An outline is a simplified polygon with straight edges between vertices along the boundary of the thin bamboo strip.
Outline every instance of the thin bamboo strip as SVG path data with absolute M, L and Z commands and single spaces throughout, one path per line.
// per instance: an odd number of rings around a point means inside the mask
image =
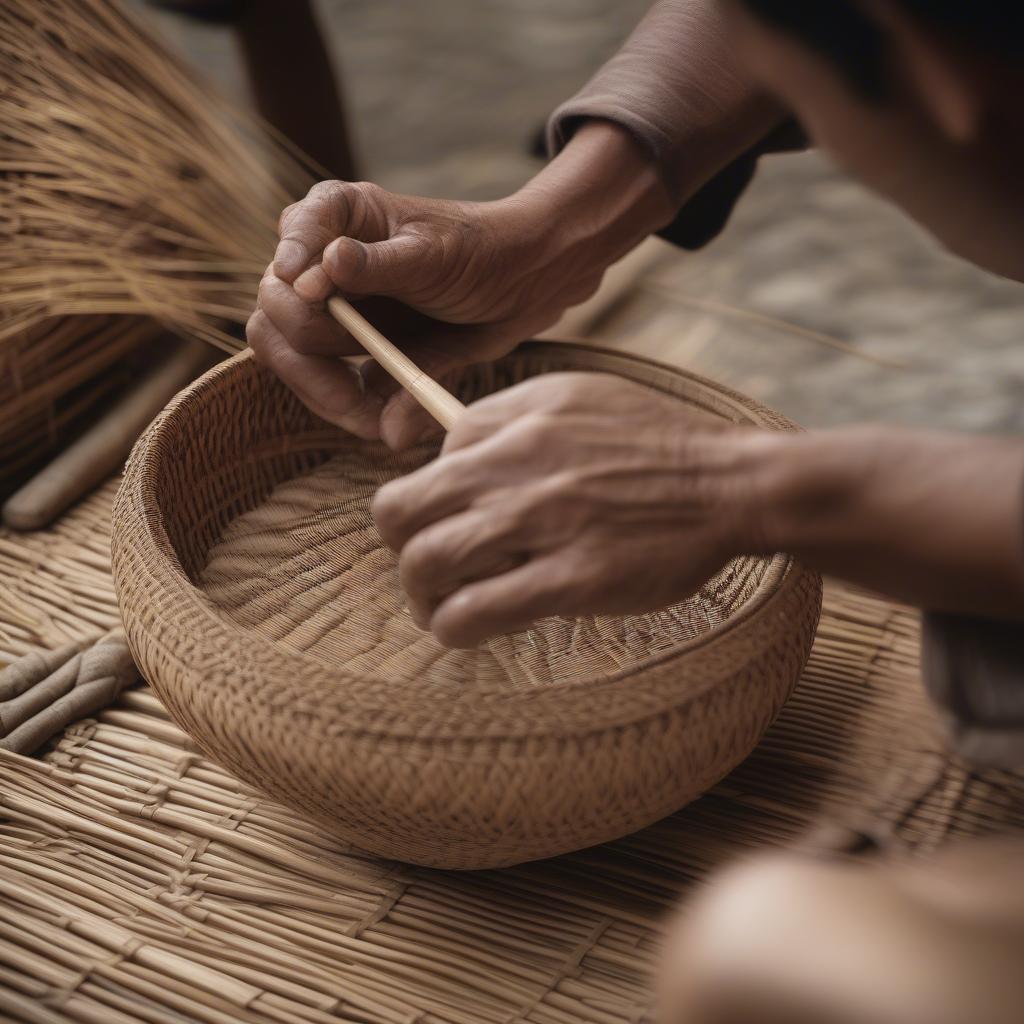
M 109 546 L 109 511 L 116 485 L 114 480 L 101 488 L 77 507 L 73 515 L 62 518 L 51 530 L 19 535 L 0 527 L 0 567 L 5 585 L 0 592 L 0 629 L 7 633 L 19 627 L 28 631 L 21 653 L 31 650 L 49 650 L 68 640 L 86 640 L 100 630 L 109 630 L 120 624 L 120 618 L 109 572 L 109 557 L 94 552 L 79 541 L 82 532 L 106 537 Z
M 132 379 L 143 351 L 164 345 L 169 331 L 197 338 L 230 353 L 242 347 L 237 328 L 250 314 L 261 273 L 273 250 L 277 212 L 313 181 L 306 164 L 290 146 L 204 88 L 112 0 L 12 0 L 0 8 L 0 206 L 0 269 L 5 305 L 0 344 L 0 491 L 10 490 L 34 466 L 72 439 L 79 424 L 114 388 Z
M 276 214 L 308 180 L 307 172 L 286 148 L 263 137 L 262 130 L 203 89 L 113 3 L 103 0 L 35 0 L 32 5 L 11 2 L 0 15 L 0 118 L 3 122 L 5 186 L 0 192 L 0 218 L 17 227 L 0 246 L 0 263 L 12 322 L 23 313 L 31 320 L 85 312 L 94 298 L 97 312 L 154 314 L 172 324 L 211 327 L 229 349 L 238 343 L 216 325 L 225 318 L 244 322 L 275 237 Z M 223 295 L 223 301 L 211 302 L 202 295 Z M 194 255 L 181 257 L 183 246 Z

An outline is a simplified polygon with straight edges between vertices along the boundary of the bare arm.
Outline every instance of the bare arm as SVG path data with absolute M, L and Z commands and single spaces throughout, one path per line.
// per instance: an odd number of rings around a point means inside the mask
M 811 566 L 934 611 L 1024 620 L 1024 447 L 1017 441 L 870 427 L 796 434 L 753 431 L 696 417 L 667 397 L 617 378 L 593 374 L 548 374 L 473 403 L 448 435 L 441 459 L 379 490 L 373 510 L 383 537 L 397 552 L 412 612 L 448 644 L 471 646 L 488 636 L 522 627 L 543 615 L 633 614 L 666 606 L 692 593 L 733 556 L 787 550 Z

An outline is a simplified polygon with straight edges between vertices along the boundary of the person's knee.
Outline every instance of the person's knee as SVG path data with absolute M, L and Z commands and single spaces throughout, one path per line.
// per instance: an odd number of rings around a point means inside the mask
M 805 1021 L 821 1024 L 821 1018 L 808 1015 L 799 1004 L 805 996 L 791 981 L 791 956 L 800 956 L 803 942 L 820 941 L 821 911 L 817 900 L 821 884 L 817 864 L 793 857 L 771 856 L 728 869 L 710 882 L 669 925 L 658 973 L 659 1024 L 801 1024 Z
M 696 896 L 668 930 L 658 977 L 660 1024 L 961 1024 L 1007 1024 L 1018 1019 L 1024 991 L 1019 965 L 1024 951 L 1024 916 L 1011 897 L 1002 914 L 994 915 L 991 888 L 1011 888 L 1021 871 L 1006 849 L 979 860 L 985 851 L 968 843 L 963 859 L 949 862 L 855 863 L 776 854 L 724 871 Z M 975 870 L 983 861 L 987 877 L 982 885 Z

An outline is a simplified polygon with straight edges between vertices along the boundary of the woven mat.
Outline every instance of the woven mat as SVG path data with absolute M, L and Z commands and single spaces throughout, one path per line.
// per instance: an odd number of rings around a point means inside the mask
M 709 795 L 670 819 L 625 840 L 554 860 L 499 872 L 450 874 L 386 863 L 344 848 L 202 758 L 146 688 L 131 691 L 97 719 L 73 725 L 41 759 L 0 756 L 0 1016 L 27 1021 L 233 1022 L 238 1021 L 508 1022 L 626 1024 L 649 1014 L 649 978 L 663 913 L 706 871 L 745 851 L 786 843 L 823 819 L 884 830 L 895 843 L 928 850 L 952 836 L 1024 830 L 1024 774 L 973 772 L 946 753 L 918 681 L 916 614 L 845 586 L 830 585 L 815 648 L 796 694 L 755 754 Z M 117 621 L 105 555 L 113 483 L 46 532 L 19 538 L 0 531 L 0 658 L 90 635 Z

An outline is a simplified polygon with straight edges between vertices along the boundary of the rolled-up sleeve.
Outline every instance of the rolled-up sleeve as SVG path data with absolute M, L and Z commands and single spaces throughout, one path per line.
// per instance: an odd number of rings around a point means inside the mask
M 598 119 L 619 123 L 652 156 L 670 195 L 680 208 L 679 216 L 660 235 L 687 248 L 697 248 L 713 238 L 724 226 L 735 204 L 753 176 L 760 154 L 805 146 L 806 138 L 793 122 L 789 122 L 737 72 L 716 6 L 703 0 L 662 0 L 654 5 L 620 51 L 607 62 L 577 94 L 556 109 L 549 120 L 547 134 L 549 152 L 556 155 L 583 121 Z

